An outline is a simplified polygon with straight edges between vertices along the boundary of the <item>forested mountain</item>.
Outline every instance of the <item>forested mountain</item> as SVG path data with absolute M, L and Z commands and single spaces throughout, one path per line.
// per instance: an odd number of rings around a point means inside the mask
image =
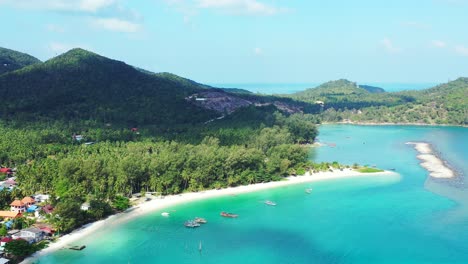
M 290 95 L 291 98 L 302 101 L 314 104 L 322 102 L 324 103 L 324 109 L 334 108 L 335 109 L 359 109 L 372 106 L 383 106 L 381 105 L 389 106 L 407 103 L 413 100 L 411 97 L 389 93 L 376 93 L 376 89 L 370 89 L 369 86 L 359 86 L 355 83 L 341 78 L 340 80 L 332 81 L 325 83 L 315 88 L 307 89 L 307 90 Z M 370 91 L 366 90 L 367 87 Z
M 352 82 L 345 80 L 332 81 L 311 89 L 291 95 L 292 98 L 310 103 L 323 104 L 321 116 L 321 120 L 329 122 L 333 122 L 346 120 L 362 122 L 405 123 L 438 124 L 451 124 L 464 125 L 468 124 L 468 78 L 459 78 L 459 79 L 430 89 L 415 91 L 407 91 L 387 93 L 363 85 L 359 86 Z
M 9 72 L 17 70 L 29 65 L 41 63 L 41 61 L 34 57 L 27 54 L 12 50 L 0 47 L 0 75 Z
M 75 49 L 40 64 L 35 64 L 0 76 L 0 95 L 5 99 L 0 108 L 2 118 L 17 118 L 32 119 L 44 118 L 62 119 L 67 121 L 88 119 L 111 123 L 120 123 L 135 126 L 139 124 L 153 124 L 164 125 L 182 123 L 197 123 L 205 121 L 214 116 L 214 113 L 186 102 L 185 97 L 205 88 L 205 86 L 166 74 L 146 74 L 122 62 L 109 59 L 81 49 Z

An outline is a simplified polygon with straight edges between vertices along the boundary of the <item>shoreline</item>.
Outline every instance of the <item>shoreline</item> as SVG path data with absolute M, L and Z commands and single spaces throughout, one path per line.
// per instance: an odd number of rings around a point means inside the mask
M 73 231 L 71 233 L 61 237 L 56 241 L 52 243 L 46 248 L 35 253 L 20 263 L 33 263 L 43 256 L 67 247 L 78 240 L 86 236 L 91 234 L 95 231 L 108 224 L 112 221 L 113 225 L 141 216 L 184 203 L 197 201 L 230 195 L 234 195 L 253 192 L 297 184 L 338 179 L 358 177 L 387 176 L 399 176 L 397 172 L 387 171 L 372 173 L 363 173 L 350 169 L 346 169 L 342 171 L 337 170 L 332 172 L 321 172 L 310 174 L 308 171 L 305 175 L 297 176 L 290 176 L 281 181 L 254 184 L 234 187 L 230 187 L 223 189 L 184 193 L 176 195 L 169 195 L 160 199 L 156 199 L 131 207 L 124 212 L 109 216 L 108 218 L 91 223 Z
M 417 158 L 421 161 L 420 165 L 428 171 L 430 176 L 434 178 L 443 179 L 454 178 L 456 175 L 455 171 L 448 166 L 445 161 L 440 158 L 434 151 L 430 143 L 424 142 L 406 142 L 405 145 L 413 145 L 418 153 Z
M 432 127 L 459 127 L 468 128 L 468 125 L 447 124 L 438 124 L 418 123 L 403 123 L 399 122 L 395 123 L 387 122 L 360 122 L 348 121 L 346 122 L 342 121 L 340 122 L 324 122 L 321 124 L 328 125 L 336 124 L 343 125 L 354 125 L 375 126 L 418 126 L 425 127 L 423 126 Z

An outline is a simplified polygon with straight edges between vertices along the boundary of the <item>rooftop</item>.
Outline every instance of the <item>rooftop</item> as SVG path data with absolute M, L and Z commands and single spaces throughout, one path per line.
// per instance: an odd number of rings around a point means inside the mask
M 14 201 L 9 205 L 13 206 L 22 207 L 26 205 L 21 201 L 17 199 Z

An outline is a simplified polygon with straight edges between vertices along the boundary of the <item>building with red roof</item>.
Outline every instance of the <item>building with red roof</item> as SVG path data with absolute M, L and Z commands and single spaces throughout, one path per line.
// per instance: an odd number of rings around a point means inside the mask
M 44 206 L 43 205 L 42 209 L 46 214 L 50 214 L 52 213 L 54 209 L 52 205 L 48 204 Z
M 4 247 L 6 243 L 8 243 L 12 241 L 13 239 L 9 237 L 5 237 L 1 239 L 0 242 L 0 246 Z
M 0 211 L 0 217 L 3 218 L 10 219 L 14 219 L 22 216 L 21 212 L 11 211 Z
M 25 197 L 21 200 L 22 204 L 23 202 L 27 208 L 28 207 L 35 204 L 36 203 L 35 199 L 29 196 Z
M 11 168 L 2 167 L 4 168 L 0 168 L 0 173 L 11 174 L 13 172 Z
M 17 199 L 10 204 L 11 208 L 10 210 L 13 212 L 19 212 L 21 213 L 26 211 L 26 207 L 25 203 L 24 203 L 20 200 Z

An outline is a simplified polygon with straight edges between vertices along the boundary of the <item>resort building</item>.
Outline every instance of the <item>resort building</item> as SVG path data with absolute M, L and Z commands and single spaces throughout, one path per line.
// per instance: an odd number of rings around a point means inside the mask
M 8 237 L 5 237 L 1 239 L 0 242 L 0 247 L 4 247 L 6 244 L 7 243 L 11 242 L 13 239 Z
M 0 218 L 10 219 L 14 219 L 22 216 L 21 212 L 9 211 L 0 211 Z
M 13 239 L 23 239 L 29 242 L 30 244 L 38 242 L 44 239 L 44 231 L 43 231 L 40 229 L 34 227 L 30 227 L 30 228 L 23 229 L 18 233 L 12 236 Z
M 25 204 L 26 207 L 31 207 L 29 206 L 35 205 L 36 201 L 32 197 L 28 196 L 26 197 L 25 197 L 20 201 L 24 204 Z
M 42 194 L 37 194 L 33 196 L 33 197 L 36 202 L 36 203 L 40 203 L 48 201 L 50 199 L 50 195 Z
M 24 203 L 21 201 L 17 199 L 10 204 L 11 208 L 10 210 L 13 212 L 17 212 L 22 213 L 26 211 L 26 207 Z

